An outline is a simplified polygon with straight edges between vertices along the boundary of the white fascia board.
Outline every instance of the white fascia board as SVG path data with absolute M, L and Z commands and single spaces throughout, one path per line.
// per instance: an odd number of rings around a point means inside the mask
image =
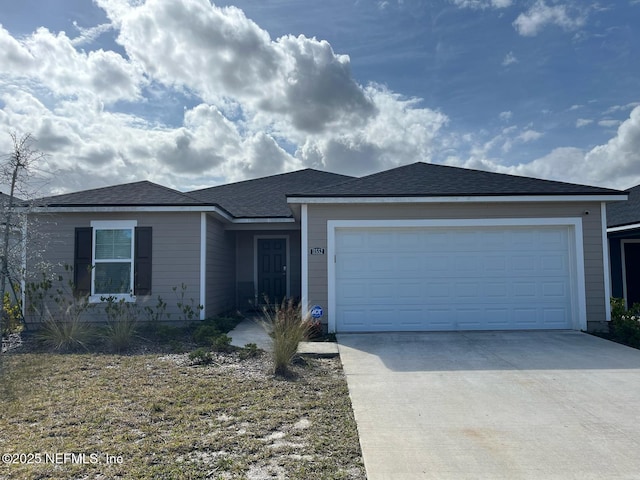
M 85 207 L 75 206 L 60 206 L 56 207 L 35 207 L 28 213 L 124 213 L 147 212 L 161 213 L 174 212 L 190 212 L 211 213 L 219 216 L 230 223 L 238 224 L 275 223 L 296 223 L 295 219 L 290 217 L 238 218 L 234 218 L 225 211 L 215 206 L 103 206 L 89 206 Z
M 204 212 L 215 213 L 230 220 L 231 222 L 232 217 L 228 213 L 217 207 L 213 206 L 61 206 L 45 207 L 35 207 L 28 212 L 31 213 L 83 213 L 87 212 L 94 213 L 147 212 Z
M 640 222 L 635 224 L 626 225 L 624 226 L 607 228 L 606 231 L 608 233 L 623 232 L 629 230 L 640 229 Z
M 627 200 L 627 195 L 615 195 L 539 195 L 517 196 L 453 196 L 431 197 L 293 197 L 287 198 L 287 203 L 298 204 L 357 204 L 362 203 L 367 204 L 376 203 L 381 204 L 404 203 L 490 203 L 537 202 L 602 202 Z

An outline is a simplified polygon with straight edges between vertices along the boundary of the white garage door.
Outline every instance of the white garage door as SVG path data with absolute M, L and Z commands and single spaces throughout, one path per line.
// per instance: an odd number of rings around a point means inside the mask
M 570 244 L 570 231 L 568 226 L 498 227 L 337 228 L 335 235 L 335 277 L 336 328 L 338 332 L 381 331 L 561 329 L 572 328 L 572 275 L 573 271 Z

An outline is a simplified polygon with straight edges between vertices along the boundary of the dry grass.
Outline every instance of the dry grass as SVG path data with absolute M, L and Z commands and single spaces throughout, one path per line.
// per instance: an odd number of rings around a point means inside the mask
M 236 354 L 213 354 L 213 364 L 206 366 L 191 366 L 187 355 L 101 355 L 89 354 L 11 353 L 3 356 L 0 415 L 0 453 L 48 454 L 63 453 L 86 454 L 86 464 L 13 464 L 0 466 L 0 478 L 77 479 L 159 478 L 184 479 L 365 479 L 356 429 L 345 380 L 338 359 L 310 360 L 296 367 L 296 381 L 277 380 L 269 372 L 269 362 L 265 355 L 241 361 Z M 106 464 L 106 455 L 120 456 L 122 463 Z

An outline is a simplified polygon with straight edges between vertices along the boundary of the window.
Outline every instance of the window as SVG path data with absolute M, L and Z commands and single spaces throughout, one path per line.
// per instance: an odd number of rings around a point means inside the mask
M 76 227 L 75 232 L 74 265 L 74 280 L 75 294 L 80 296 L 89 295 L 92 301 L 100 301 L 101 297 L 112 295 L 127 300 L 134 300 L 131 294 L 144 296 L 151 295 L 152 279 L 152 226 L 138 227 L 136 221 L 124 220 L 122 221 L 92 221 L 90 227 Z
M 91 295 L 96 296 L 116 296 L 133 294 L 134 268 L 134 234 L 136 225 L 136 221 L 120 221 L 116 222 L 104 221 L 96 221 L 91 223 L 93 228 L 93 262 Z

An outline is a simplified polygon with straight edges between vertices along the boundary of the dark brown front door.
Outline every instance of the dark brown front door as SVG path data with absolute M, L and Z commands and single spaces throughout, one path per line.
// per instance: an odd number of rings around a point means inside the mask
M 625 243 L 624 246 L 625 270 L 626 292 L 626 299 L 628 308 L 632 307 L 633 304 L 640 303 L 640 243 Z
M 270 304 L 280 303 L 287 293 L 286 288 L 287 273 L 286 258 L 286 239 L 282 238 L 269 238 L 265 239 L 258 239 L 257 249 L 258 263 L 258 293 L 260 302 L 265 301 L 265 295 Z

